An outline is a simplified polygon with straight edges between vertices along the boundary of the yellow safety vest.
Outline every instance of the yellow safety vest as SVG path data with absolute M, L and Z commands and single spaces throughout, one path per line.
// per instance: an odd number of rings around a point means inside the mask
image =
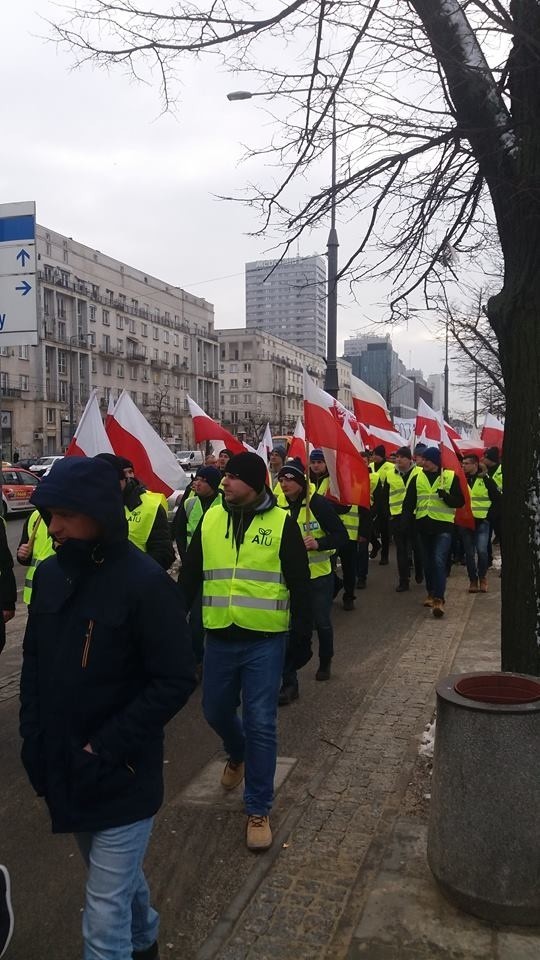
M 329 491 L 330 487 L 330 477 L 325 475 L 318 485 L 316 483 L 314 484 L 315 488 L 315 492 L 322 496 L 326 496 Z
M 125 506 L 125 513 L 128 523 L 128 539 L 143 552 L 147 552 L 147 541 L 152 529 L 159 507 L 163 505 L 164 498 L 163 494 L 146 491 L 140 495 L 141 500 L 141 504 L 131 511 Z
M 200 498 L 197 494 L 193 497 L 189 496 L 186 502 L 185 511 L 187 519 L 186 538 L 188 547 L 197 528 L 205 512 Z M 220 504 L 220 497 L 217 495 L 207 509 L 211 509 L 215 506 Z
M 311 580 L 331 573 L 331 557 L 335 554 L 336 550 L 322 551 L 308 550 L 307 553 Z M 310 519 L 308 524 L 306 507 L 304 499 L 297 517 L 297 521 L 303 536 L 312 536 L 316 539 L 321 539 L 325 534 L 310 509 Z M 291 511 L 291 507 L 282 490 L 277 497 L 277 506 L 285 510 Z M 310 483 L 310 498 L 316 491 L 314 483 Z
M 30 564 L 26 570 L 23 593 L 23 601 L 29 606 L 32 594 L 32 583 L 37 566 L 45 559 L 55 553 L 52 539 L 49 535 L 47 526 L 37 509 L 31 515 L 28 522 L 28 533 L 30 537 L 37 525 L 36 534 L 33 542 L 32 555 Z
M 496 484 L 500 492 L 504 491 L 503 490 L 503 478 L 502 467 L 500 464 L 493 473 L 492 478 Z
M 413 476 L 417 475 L 421 468 L 417 467 L 413 467 L 405 483 L 402 475 L 397 469 L 388 474 L 389 498 L 389 507 L 391 516 L 397 516 L 401 514 L 406 491 Z
M 347 531 L 349 539 L 356 542 L 358 538 L 359 528 L 359 507 L 356 505 L 351 505 L 348 509 L 346 513 L 340 514 L 340 518 Z
M 443 489 L 449 492 L 455 473 L 451 470 L 443 470 L 431 485 L 423 469 L 416 476 L 417 503 L 415 513 L 416 520 L 428 517 L 436 521 L 448 523 L 454 523 L 456 508 L 450 507 L 438 496 L 437 491 Z
M 477 476 L 470 488 L 470 494 L 472 514 L 475 519 L 486 519 L 491 504 L 491 500 L 482 476 Z
M 244 533 L 244 542 L 237 548 L 232 530 L 226 536 L 231 517 L 220 503 L 215 509 L 209 509 L 204 515 L 201 526 L 203 565 L 203 586 L 202 613 L 204 628 L 212 630 L 223 629 L 233 625 L 258 632 L 275 633 L 287 631 L 289 627 L 289 593 L 283 577 L 279 555 L 284 526 L 287 518 L 286 512 L 276 506 L 263 514 L 256 515 Z

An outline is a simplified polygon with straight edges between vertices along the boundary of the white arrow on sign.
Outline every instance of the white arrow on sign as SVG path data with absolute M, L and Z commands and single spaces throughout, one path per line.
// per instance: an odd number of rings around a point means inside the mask
M 6 346 L 17 345 L 22 343 L 37 344 L 38 338 L 36 327 L 36 292 L 35 275 L 17 275 L 0 277 L 0 346 Z

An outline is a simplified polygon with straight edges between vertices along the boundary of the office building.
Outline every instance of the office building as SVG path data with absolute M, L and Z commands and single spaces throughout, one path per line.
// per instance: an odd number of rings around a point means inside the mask
M 314 256 L 250 262 L 245 265 L 246 325 L 247 330 L 264 331 L 320 357 L 326 356 L 326 259 L 321 256 Z
M 218 346 L 211 303 L 47 228 L 38 226 L 36 232 L 38 319 L 38 346 L 1 347 L 1 391 L 4 455 L 9 460 L 16 448 L 21 458 L 61 452 L 70 440 L 70 419 L 77 423 L 92 388 L 97 388 L 101 408 L 104 416 L 110 395 L 116 400 L 124 388 L 165 440 L 178 446 L 192 446 L 192 429 L 186 398 L 188 392 L 210 415 L 218 416 Z
M 352 373 L 382 394 L 393 416 L 408 418 L 416 416 L 415 393 L 415 386 L 413 381 L 407 377 L 405 366 L 392 346 L 390 336 L 364 335 L 344 340 L 344 359 L 351 363 Z
M 269 421 L 273 435 L 292 434 L 298 417 L 303 415 L 303 373 L 304 367 L 318 386 L 324 387 L 325 364 L 322 358 L 269 334 L 242 329 L 218 330 L 220 357 L 220 416 L 222 424 L 234 434 L 244 434 L 249 442 L 257 441 Z M 350 409 L 352 405 L 351 396 L 351 365 L 340 359 L 338 363 L 339 392 L 338 399 Z

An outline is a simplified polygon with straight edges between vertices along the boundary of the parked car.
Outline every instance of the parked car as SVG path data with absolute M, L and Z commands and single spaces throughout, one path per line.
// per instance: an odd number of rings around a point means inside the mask
M 176 458 L 183 469 L 187 470 L 192 469 L 196 469 L 204 464 L 204 457 L 201 451 L 197 450 L 187 450 L 183 451 L 176 452 Z
M 48 475 L 53 464 L 58 460 L 63 459 L 59 454 L 58 456 L 45 456 L 38 459 L 31 465 L 30 470 L 37 476 L 41 478 Z
M 39 480 L 32 472 L 16 467 L 3 467 L 0 476 L 2 488 L 2 510 L 4 518 L 11 514 L 33 511 L 33 507 L 30 503 L 30 497 Z

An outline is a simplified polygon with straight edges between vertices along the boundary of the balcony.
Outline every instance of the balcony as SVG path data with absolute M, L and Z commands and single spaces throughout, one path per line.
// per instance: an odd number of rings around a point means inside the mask
M 22 394 L 21 389 L 9 387 L 10 386 L 0 386 L 0 393 L 3 398 L 20 399 Z
M 146 352 L 143 350 L 133 350 L 127 352 L 126 359 L 131 362 L 146 362 L 147 358 Z

